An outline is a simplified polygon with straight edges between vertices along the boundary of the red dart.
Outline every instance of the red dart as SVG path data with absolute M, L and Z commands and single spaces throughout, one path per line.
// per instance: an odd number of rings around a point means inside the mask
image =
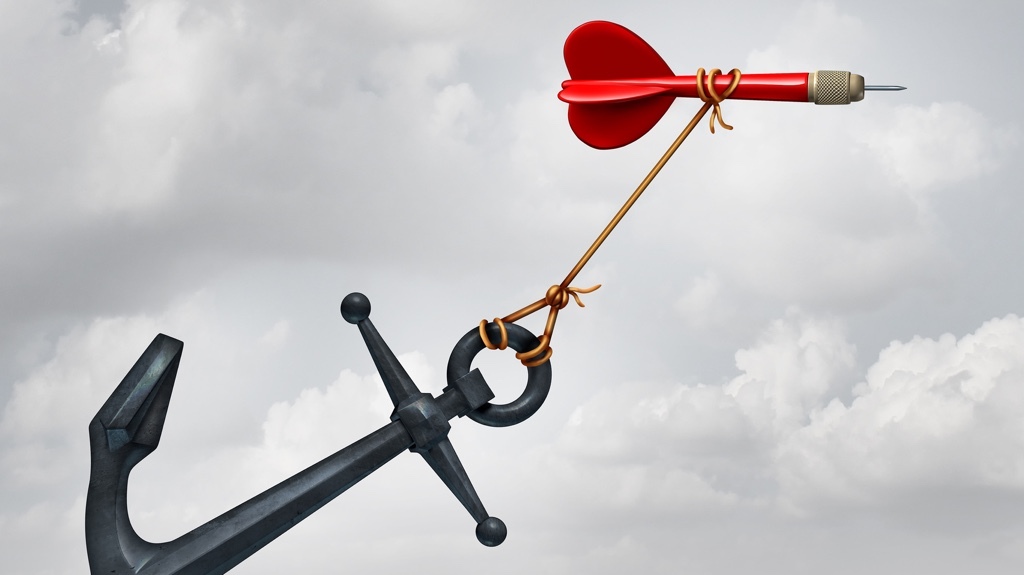
M 636 34 L 617 24 L 604 21 L 592 21 L 581 25 L 570 33 L 564 47 L 564 57 L 571 79 L 563 82 L 558 98 L 569 104 L 568 116 L 571 129 L 585 143 L 600 150 L 626 146 L 647 133 L 663 116 L 676 97 L 698 97 L 697 76 L 676 76 L 655 50 Z M 728 99 L 812 102 L 819 104 L 845 104 L 863 99 L 864 90 L 903 90 L 901 86 L 865 86 L 863 76 L 841 71 L 758 74 L 744 74 Z M 712 84 L 718 94 L 724 93 L 732 81 L 732 75 L 725 74 L 713 77 Z

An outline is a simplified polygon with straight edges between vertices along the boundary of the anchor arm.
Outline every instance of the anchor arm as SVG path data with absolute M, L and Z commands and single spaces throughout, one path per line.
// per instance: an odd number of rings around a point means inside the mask
M 194 530 L 170 542 L 157 544 L 144 541 L 131 526 L 127 508 L 127 485 L 131 469 L 157 447 L 182 350 L 182 342 L 161 334 L 157 336 L 91 422 L 92 469 L 86 507 L 86 542 L 91 570 L 94 574 L 183 575 L 218 575 L 224 573 L 402 452 L 414 445 L 413 439 L 400 422 L 394 421 Z
M 414 444 L 411 438 L 399 422 L 391 422 L 356 442 L 249 500 L 178 539 L 160 546 L 163 555 L 138 571 L 139 575 L 220 575 L 232 568 Z

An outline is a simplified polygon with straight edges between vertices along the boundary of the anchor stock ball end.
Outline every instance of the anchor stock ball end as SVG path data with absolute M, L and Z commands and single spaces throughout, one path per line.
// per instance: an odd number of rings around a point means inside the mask
M 503 521 L 493 516 L 486 519 L 477 525 L 476 531 L 476 535 L 479 541 L 484 545 L 490 547 L 494 547 L 500 545 L 505 539 L 507 535 L 507 529 Z
M 347 295 L 343 300 L 340 306 L 341 314 L 346 321 L 353 324 L 356 324 L 363 320 L 367 319 L 371 310 L 371 306 L 367 297 L 361 293 L 354 292 Z

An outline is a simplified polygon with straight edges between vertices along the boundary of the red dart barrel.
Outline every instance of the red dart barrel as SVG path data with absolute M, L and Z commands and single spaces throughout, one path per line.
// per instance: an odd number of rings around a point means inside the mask
M 730 99 L 805 102 L 814 102 L 818 104 L 847 104 L 863 99 L 865 89 L 891 88 L 899 90 L 903 87 L 883 87 L 865 86 L 863 76 L 843 71 L 819 71 L 808 73 L 743 74 Z M 621 103 L 652 97 L 698 97 L 696 76 L 661 76 L 593 79 L 573 79 L 563 82 L 559 98 L 567 103 L 588 105 Z M 717 93 L 724 93 L 732 79 L 731 75 L 721 74 L 714 78 L 713 83 Z
M 571 104 L 604 104 L 630 101 L 657 95 L 696 98 L 698 94 L 696 76 L 673 76 L 669 77 L 587 80 L 568 80 L 562 83 L 563 90 L 559 93 L 559 99 Z M 805 72 L 795 73 L 743 74 L 734 92 L 730 95 L 730 99 L 810 102 L 809 74 Z M 732 80 L 731 75 L 721 74 L 714 77 L 713 84 L 718 93 L 724 93 Z

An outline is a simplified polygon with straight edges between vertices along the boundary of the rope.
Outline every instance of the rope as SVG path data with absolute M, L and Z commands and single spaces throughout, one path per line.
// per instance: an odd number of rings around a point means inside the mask
M 538 366 L 549 360 L 553 352 L 550 343 L 559 310 L 567 306 L 570 295 L 580 307 L 585 307 L 578 294 L 592 292 L 601 287 L 600 283 L 587 289 L 569 286 L 594 254 L 649 185 L 707 112 L 711 109 L 710 130 L 714 135 L 716 118 L 721 127 L 732 131 L 732 126 L 725 123 L 721 110 L 720 103 L 730 96 L 739 84 L 741 72 L 734 68 L 728 73 L 733 77 L 726 90 L 720 95 L 714 87 L 714 78 L 722 72 L 717 68 L 705 73 L 704 68 L 698 68 L 696 81 L 698 97 L 705 103 L 666 151 L 644 179 L 561 283 L 550 287 L 543 298 L 503 318 L 495 318 L 494 322 L 499 326 L 503 337 L 499 344 L 493 344 L 485 332 L 486 320 L 481 320 L 478 331 L 487 349 L 504 349 L 507 345 L 507 335 L 504 323 L 517 321 L 545 307 L 551 307 L 543 335 L 539 339 L 539 345 L 532 350 L 516 353 L 516 357 L 527 367 Z

